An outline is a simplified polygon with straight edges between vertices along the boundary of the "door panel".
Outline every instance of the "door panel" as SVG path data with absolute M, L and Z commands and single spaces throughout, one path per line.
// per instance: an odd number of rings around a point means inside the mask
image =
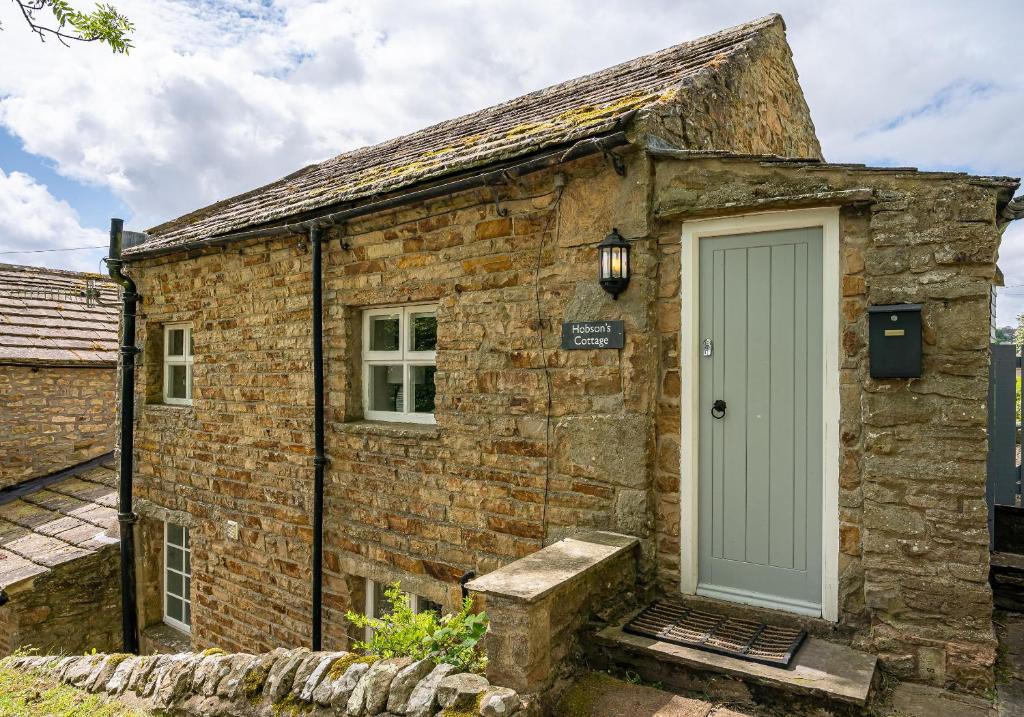
M 699 443 L 699 593 L 809 612 L 821 603 L 822 385 L 822 229 L 814 228 L 700 239 L 700 343 L 712 339 L 712 355 L 699 357 L 700 394 Z M 725 417 L 713 419 L 710 408 L 715 399 L 726 400 Z

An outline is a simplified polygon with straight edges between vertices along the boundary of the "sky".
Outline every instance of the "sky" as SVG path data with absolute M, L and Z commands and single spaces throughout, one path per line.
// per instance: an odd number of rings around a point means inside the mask
M 827 160 L 1011 176 L 1024 174 L 1024 77 L 1019 70 L 1024 52 L 1018 30 L 1024 23 L 1024 3 L 1014 0 L 971 3 L 961 0 L 808 2 L 804 0 L 627 0 L 518 0 L 511 2 L 364 0 L 112 0 L 137 26 L 132 54 L 116 57 L 103 45 L 44 43 L 28 31 L 13 2 L 0 2 L 0 261 L 98 271 L 111 215 L 125 218 L 127 228 L 139 230 L 267 182 L 346 150 L 383 140 L 775 11 L 784 16 L 798 72 Z M 998 300 L 998 323 L 1012 325 L 1024 310 L 1024 220 L 1006 230 L 999 260 L 1007 283 Z

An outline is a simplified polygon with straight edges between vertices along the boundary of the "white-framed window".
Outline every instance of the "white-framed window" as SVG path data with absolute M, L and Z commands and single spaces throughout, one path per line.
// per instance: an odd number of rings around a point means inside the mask
M 363 353 L 364 417 L 369 420 L 434 423 L 437 322 L 437 310 L 435 305 L 410 305 L 397 307 L 366 309 L 363 313 Z
M 191 554 L 189 528 L 166 522 L 165 526 L 164 545 L 164 623 L 185 632 L 191 632 Z
M 365 614 L 370 617 L 380 619 L 386 614 L 392 611 L 393 605 L 385 594 L 385 590 L 389 587 L 389 583 L 384 583 L 366 579 L 366 607 Z M 439 618 L 442 614 L 442 606 L 420 595 L 404 592 L 403 594 L 407 603 L 414 613 L 433 611 Z M 368 642 L 373 637 L 373 629 L 367 625 L 365 638 Z
M 187 405 L 192 403 L 192 386 L 194 345 L 191 324 L 169 324 L 164 326 L 163 345 L 163 401 L 169 404 Z

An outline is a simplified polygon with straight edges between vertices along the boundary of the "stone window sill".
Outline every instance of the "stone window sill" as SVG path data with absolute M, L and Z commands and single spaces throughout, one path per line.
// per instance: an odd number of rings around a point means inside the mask
M 399 438 L 437 438 L 440 434 L 439 426 L 432 424 L 425 424 L 358 420 L 333 425 L 333 429 L 344 433 L 378 435 Z
M 195 410 L 194 405 L 180 404 L 150 403 L 143 404 L 143 410 L 149 414 L 173 416 L 194 416 Z

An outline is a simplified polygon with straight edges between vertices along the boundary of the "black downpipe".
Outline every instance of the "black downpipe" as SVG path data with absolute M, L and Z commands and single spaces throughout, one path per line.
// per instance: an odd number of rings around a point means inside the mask
M 314 410 L 314 472 L 312 581 L 312 651 L 320 651 L 322 646 L 322 588 L 324 471 L 327 460 L 325 456 L 324 421 L 324 386 L 322 316 L 322 269 L 321 230 L 316 225 L 309 228 L 312 265 L 312 335 Z
M 135 360 L 138 350 L 135 346 L 137 291 L 135 283 L 122 273 L 123 263 L 121 256 L 123 232 L 123 219 L 112 218 L 111 222 L 109 251 L 106 261 L 109 275 L 123 288 L 120 401 L 120 443 L 118 517 L 120 532 L 120 566 L 123 652 L 138 655 L 139 645 L 136 606 L 136 597 L 134 527 L 137 517 L 133 510 L 133 451 Z

